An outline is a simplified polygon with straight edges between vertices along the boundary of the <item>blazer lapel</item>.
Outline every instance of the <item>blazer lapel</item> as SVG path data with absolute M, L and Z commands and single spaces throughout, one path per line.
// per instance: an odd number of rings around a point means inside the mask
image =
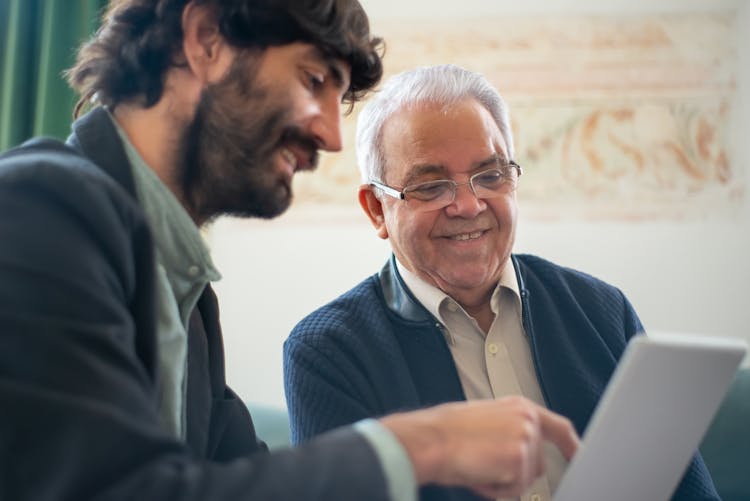
M 135 186 L 130 165 L 119 135 L 108 112 L 102 107 L 97 107 L 73 123 L 73 132 L 67 140 L 67 144 L 75 148 L 108 174 L 130 194 L 135 198 Z

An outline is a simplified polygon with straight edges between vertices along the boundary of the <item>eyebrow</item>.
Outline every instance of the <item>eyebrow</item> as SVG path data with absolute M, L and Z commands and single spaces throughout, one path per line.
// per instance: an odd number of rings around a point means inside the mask
M 499 163 L 503 165 L 508 164 L 509 160 L 507 159 L 505 154 L 501 154 L 496 152 L 491 155 L 491 156 L 484 160 L 476 163 L 471 170 L 476 170 L 482 167 L 484 167 L 494 163 Z
M 432 174 L 443 174 L 447 177 L 448 168 L 441 164 L 415 164 L 411 169 L 407 177 L 404 181 L 404 186 L 408 185 L 418 178 L 425 175 Z M 488 166 L 496 164 L 499 162 L 503 164 L 509 163 L 504 154 L 501 154 L 496 152 L 488 157 L 472 164 L 468 172 L 477 171 L 483 168 L 489 168 Z
M 411 167 L 407 176 L 403 181 L 403 185 L 406 186 L 413 183 L 415 179 L 417 179 L 425 175 L 432 174 L 445 174 L 447 167 L 439 164 L 418 164 Z

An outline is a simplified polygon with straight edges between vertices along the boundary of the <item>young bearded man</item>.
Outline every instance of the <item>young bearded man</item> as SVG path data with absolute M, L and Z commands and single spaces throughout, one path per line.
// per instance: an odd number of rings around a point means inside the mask
M 554 440 L 568 458 L 577 448 L 577 437 L 568 421 L 526 400 L 453 405 L 361 422 L 326 435 L 305 446 L 270 454 L 256 436 L 244 403 L 226 386 L 218 305 L 209 283 L 220 278 L 198 230 L 219 215 L 274 218 L 290 204 L 294 173 L 315 168 L 318 150 L 340 151 L 342 103 L 355 102 L 381 78 L 380 41 L 370 35 L 366 15 L 356 0 L 118 0 L 111 3 L 100 31 L 81 50 L 68 80 L 94 108 L 76 121 L 67 144 L 39 138 L 0 156 L 0 459 L 0 498 L 29 501 L 48 499 L 157 500 L 414 499 L 417 484 L 434 483 L 464 485 L 489 496 L 521 492 L 541 471 L 542 440 Z

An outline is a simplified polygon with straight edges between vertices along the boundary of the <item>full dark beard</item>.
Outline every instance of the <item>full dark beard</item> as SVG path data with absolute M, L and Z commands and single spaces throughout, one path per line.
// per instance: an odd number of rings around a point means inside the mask
M 206 88 L 203 92 L 193 120 L 185 130 L 180 146 L 183 169 L 181 178 L 185 202 L 192 217 L 199 225 L 220 215 L 271 218 L 283 213 L 291 203 L 292 191 L 289 178 L 275 169 L 273 156 L 290 133 L 283 125 L 289 122 L 290 111 L 280 96 L 272 96 L 270 91 L 255 83 L 250 76 L 254 73 L 252 65 L 240 57 L 222 81 Z

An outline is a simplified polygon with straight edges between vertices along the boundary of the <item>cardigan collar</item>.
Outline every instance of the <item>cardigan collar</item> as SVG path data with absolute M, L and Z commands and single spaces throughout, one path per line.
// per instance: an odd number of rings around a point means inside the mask
M 415 322 L 439 322 L 432 315 L 414 296 L 399 273 L 394 254 L 390 258 L 377 275 L 380 283 L 386 305 L 392 312 L 408 321 Z M 522 300 L 526 298 L 528 293 L 521 271 L 521 267 L 515 255 L 511 255 Z

